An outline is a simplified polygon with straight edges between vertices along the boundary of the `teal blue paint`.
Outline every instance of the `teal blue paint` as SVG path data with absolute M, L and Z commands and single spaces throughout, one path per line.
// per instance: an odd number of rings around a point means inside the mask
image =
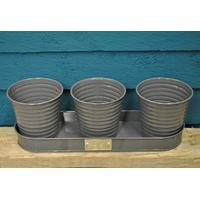
M 133 32 L 118 32 L 120 31 L 112 32 L 86 32 L 80 31 L 82 32 L 0 32 L 0 52 L 46 52 L 53 51 L 51 52 L 72 51 L 181 51 L 196 50 L 200 50 L 200 32 Z
M 158 76 L 166 76 L 183 80 L 190 84 L 194 88 L 200 88 L 200 52 L 196 53 L 184 52 L 185 53 L 175 52 L 166 53 L 164 52 L 98 52 L 93 53 L 80 52 L 78 53 L 41 53 L 15 54 L 0 54 L 0 62 L 1 80 L 0 89 L 5 89 L 12 83 L 21 79 L 32 77 L 50 77 L 58 80 L 63 84 L 66 89 L 68 89 L 77 81 L 86 77 L 99 76 L 111 77 L 120 81 L 129 89 L 134 89 L 137 83 L 147 78 Z
M 8 102 L 5 92 L 6 91 L 1 91 L 0 94 L 0 101 L 3 106 L 1 106 L 0 119 L 0 125 L 13 125 L 15 122 L 14 114 L 12 110 L 10 102 Z M 199 105 L 200 99 L 200 88 L 199 90 L 195 90 L 194 96 L 191 103 L 190 103 L 186 120 L 187 125 L 188 124 L 200 124 L 200 119 L 199 115 L 200 111 L 200 103 Z M 137 109 L 139 108 L 138 99 L 137 94 L 136 96 L 135 90 L 128 90 L 127 93 L 126 97 L 123 103 L 123 109 Z M 61 110 L 73 110 L 73 102 L 68 89 L 64 94 L 61 101 Z
M 12 125 L 14 122 L 14 114 L 5 94 L 7 87 L 14 82 L 25 78 L 34 77 L 46 77 L 53 78 L 61 82 L 67 90 L 62 100 L 61 106 L 63 110 L 69 110 L 73 109 L 73 103 L 69 94 L 69 90 L 73 83 L 81 79 L 94 76 L 101 76 L 114 78 L 122 82 L 128 89 L 128 93 L 125 99 L 123 109 L 138 109 L 138 98 L 136 97 L 135 90 L 137 83 L 147 78 L 158 76 L 163 76 L 175 78 L 185 81 L 195 88 L 194 97 L 189 108 L 189 112 L 186 121 L 187 124 L 200 124 L 200 32 L 0 32 L 0 125 Z

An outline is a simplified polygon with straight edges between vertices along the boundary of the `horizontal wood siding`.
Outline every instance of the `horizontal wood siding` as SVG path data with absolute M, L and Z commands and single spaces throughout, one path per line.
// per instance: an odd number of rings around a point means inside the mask
M 200 32 L 138 32 L 130 32 L 126 31 L 122 32 L 117 31 L 115 32 L 107 32 L 103 31 L 101 32 L 0 32 L 0 52 L 50 52 L 70 51 L 68 52 L 77 51 L 181 51 L 196 50 L 200 50 Z
M 128 93 L 124 103 L 124 109 L 138 109 L 138 100 L 135 93 L 135 88 L 137 83 L 147 78 L 160 76 L 176 78 L 187 82 L 195 89 L 194 97 L 191 103 L 186 122 L 188 124 L 200 124 L 200 32 L 0 32 L 0 125 L 12 125 L 15 119 L 11 106 L 6 97 L 6 89 L 12 83 L 21 79 L 32 77 L 47 77 L 55 79 L 61 82 L 64 86 L 66 91 L 62 101 L 62 108 L 66 110 L 73 109 L 73 104 L 69 92 L 70 87 L 77 81 L 86 77 L 99 76 L 110 77 L 121 81 L 128 89 Z
M 28 53 L 22 54 L 18 53 L 0 54 L 1 80 L 0 89 L 5 89 L 12 83 L 23 78 L 39 76 L 50 77 L 61 81 L 65 88 L 70 89 L 71 85 L 80 79 L 93 76 L 105 76 L 114 78 L 124 83 L 129 89 L 133 89 L 139 81 L 150 77 L 159 76 L 167 76 L 180 79 L 185 81 L 192 85 L 195 88 L 200 88 L 200 52 L 193 53 L 189 52 L 179 53 L 181 52 L 168 52 L 170 53 L 162 52 L 75 52 L 71 53 Z

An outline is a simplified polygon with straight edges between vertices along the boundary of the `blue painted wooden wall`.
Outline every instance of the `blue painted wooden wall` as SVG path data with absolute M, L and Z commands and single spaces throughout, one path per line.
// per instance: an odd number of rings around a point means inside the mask
M 66 89 L 62 101 L 62 109 L 67 110 L 73 109 L 73 104 L 69 92 L 71 85 L 77 81 L 86 77 L 99 76 L 111 77 L 120 81 L 129 89 L 124 104 L 125 109 L 138 109 L 138 100 L 135 91 L 136 84 L 144 79 L 157 76 L 165 76 L 179 79 L 188 82 L 194 89 L 194 97 L 190 105 L 187 117 L 186 124 L 200 124 L 200 32 L 0 32 L 0 125 L 12 125 L 15 121 L 13 112 L 10 104 L 6 96 L 6 89 L 12 83 L 21 79 L 32 77 L 48 77 L 56 79 L 62 83 Z

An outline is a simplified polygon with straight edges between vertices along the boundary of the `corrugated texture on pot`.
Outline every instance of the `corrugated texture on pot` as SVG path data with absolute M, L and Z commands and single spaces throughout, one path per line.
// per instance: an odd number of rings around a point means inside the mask
M 139 95 L 140 101 L 141 117 L 144 133 L 154 136 L 162 136 L 171 135 L 176 133 L 183 127 L 184 123 L 184 119 L 186 112 L 187 106 L 189 101 L 193 95 L 193 91 L 191 87 L 187 84 L 181 81 L 175 79 L 158 77 L 160 78 L 153 78 L 145 80 L 137 85 L 136 90 L 138 97 Z
M 115 80 L 106 78 L 91 78 L 82 80 L 73 85 L 71 89 L 71 94 L 74 100 L 75 105 L 75 109 L 79 123 L 79 126 L 82 134 L 86 136 L 109 136 L 114 135 L 117 133 L 119 126 L 119 120 L 121 108 L 121 103 L 126 93 L 126 88 L 119 82 Z
M 58 130 L 59 111 L 59 101 L 61 96 L 63 92 L 63 88 L 61 84 L 54 80 L 46 78 L 32 78 L 28 79 L 22 80 L 11 85 L 7 91 L 7 95 L 11 102 L 15 111 L 16 119 L 20 132 L 26 136 L 35 137 L 53 137 L 57 134 Z

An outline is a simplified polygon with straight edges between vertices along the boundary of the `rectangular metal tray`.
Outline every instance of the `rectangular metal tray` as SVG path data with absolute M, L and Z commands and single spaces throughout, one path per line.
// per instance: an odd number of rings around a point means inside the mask
M 164 137 L 154 137 L 148 136 L 143 134 L 141 130 L 140 113 L 139 111 L 122 111 L 120 118 L 120 126 L 118 134 L 114 137 L 100 138 L 90 138 L 81 136 L 76 118 L 75 111 L 68 111 L 61 114 L 60 121 L 60 126 L 58 135 L 54 138 L 37 138 L 27 137 L 20 134 L 18 130 L 17 125 L 15 127 L 17 132 L 18 138 L 18 142 L 20 146 L 27 150 L 35 152 L 59 152 L 68 151 L 73 152 L 96 151 L 108 151 L 119 152 L 142 151 L 160 151 L 169 150 L 174 148 L 178 146 L 181 142 L 183 129 L 176 134 L 170 136 Z

